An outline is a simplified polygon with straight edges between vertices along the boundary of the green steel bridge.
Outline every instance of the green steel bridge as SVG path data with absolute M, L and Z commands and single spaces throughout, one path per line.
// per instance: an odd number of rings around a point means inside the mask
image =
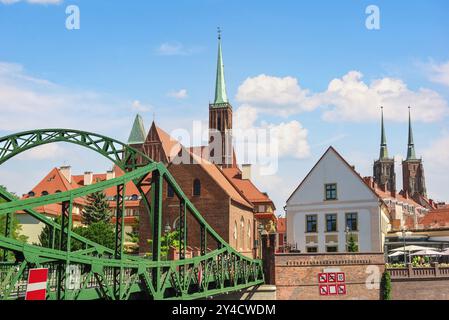
M 222 239 L 211 227 L 192 204 L 163 164 L 155 162 L 144 154 L 122 142 L 94 133 L 65 129 L 45 129 L 18 133 L 0 138 L 0 165 L 23 152 L 45 144 L 62 142 L 75 144 L 98 153 L 111 161 L 126 173 L 122 176 L 69 191 L 18 200 L 13 194 L 0 189 L 0 217 L 5 217 L 6 223 L 5 230 L 0 230 L 0 247 L 4 252 L 4 258 L 0 257 L 0 300 L 24 299 L 29 269 L 48 268 L 47 300 L 77 300 L 98 299 L 125 300 L 136 297 L 148 299 L 197 299 L 234 291 L 264 283 L 262 262 L 243 256 Z M 72 208 L 74 199 L 107 189 L 112 187 L 116 189 L 115 232 L 115 249 L 107 248 L 81 236 L 72 231 Z M 152 256 L 147 258 L 124 253 L 124 234 L 125 190 L 127 182 L 133 182 L 140 192 L 145 209 L 149 214 L 152 233 Z M 161 253 L 162 215 L 162 192 L 164 183 L 171 186 L 179 200 L 179 260 L 164 260 Z M 50 228 L 48 247 L 24 243 L 12 237 L 12 215 L 19 210 L 25 212 Z M 192 258 L 186 258 L 187 234 L 187 215 L 192 215 L 200 227 L 201 254 Z M 61 203 L 61 222 L 57 222 L 34 210 L 37 206 Z M 68 280 L 73 267 L 77 268 L 79 279 L 77 287 L 71 286 Z M 151 200 L 143 191 L 144 181 L 151 176 Z M 14 253 L 15 261 L 6 261 L 7 252 Z M 74 242 L 81 244 L 82 249 L 72 250 Z

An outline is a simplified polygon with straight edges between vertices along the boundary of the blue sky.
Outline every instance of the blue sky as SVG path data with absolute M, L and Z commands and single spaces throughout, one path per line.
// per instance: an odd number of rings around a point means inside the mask
M 407 126 L 406 119 L 407 106 L 412 104 L 417 155 L 423 156 L 430 196 L 440 200 L 449 200 L 449 192 L 446 185 L 449 167 L 448 101 L 449 97 L 449 3 L 445 1 L 232 1 L 111 1 L 87 0 L 73 1 L 41 0 L 42 4 L 0 0 L 0 110 L 3 114 L 0 124 L 0 135 L 37 127 L 70 127 L 90 130 L 126 140 L 136 112 L 142 113 L 148 128 L 154 114 L 159 125 L 167 131 L 182 128 L 191 130 L 193 120 L 207 121 L 209 101 L 213 99 L 217 48 L 216 29 L 219 25 L 223 31 L 223 49 L 227 89 L 237 120 L 246 119 L 253 127 L 277 127 L 286 136 L 276 176 L 254 177 L 261 187 L 272 195 L 280 214 L 288 196 L 331 143 L 363 175 L 370 175 L 372 162 L 379 154 L 379 103 L 385 106 L 388 145 L 390 154 L 398 159 L 406 153 Z M 38 152 L 31 152 L 0 167 L 0 183 L 19 193 L 27 192 L 51 167 L 70 162 L 78 173 L 87 170 L 104 170 L 110 165 L 98 157 L 70 147 L 60 146 Z M 365 8 L 372 3 L 380 8 L 380 30 L 367 30 Z M 80 8 L 80 30 L 65 29 L 66 7 L 73 4 Z M 402 186 L 398 161 L 398 188 Z

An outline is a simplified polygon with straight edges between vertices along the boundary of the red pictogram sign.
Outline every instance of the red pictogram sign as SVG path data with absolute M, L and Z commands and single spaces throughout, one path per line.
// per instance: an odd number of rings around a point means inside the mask
M 336 295 L 346 295 L 347 293 L 345 281 L 346 279 L 344 272 L 324 272 L 318 274 L 319 289 L 319 293 L 321 296 Z
M 31 269 L 29 270 L 27 287 L 26 291 L 25 300 L 46 300 L 47 283 L 48 277 L 48 268 L 39 268 L 37 269 Z
M 327 296 L 329 294 L 328 291 L 328 286 L 326 285 L 320 285 L 319 287 L 319 291 L 321 296 Z
M 326 273 L 319 273 L 318 277 L 319 283 L 327 283 L 328 281 L 328 274 Z
M 329 285 L 328 288 L 328 294 L 331 295 L 337 295 L 337 286 L 335 285 Z
M 344 284 L 338 284 L 337 287 L 337 291 L 338 295 L 346 295 L 346 285 Z

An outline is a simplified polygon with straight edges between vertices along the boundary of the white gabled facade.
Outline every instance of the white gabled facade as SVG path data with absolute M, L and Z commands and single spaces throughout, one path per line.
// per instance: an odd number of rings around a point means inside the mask
M 342 158 L 334 148 L 330 147 L 316 164 L 287 201 L 286 207 L 287 227 L 287 242 L 295 247 L 303 253 L 312 252 L 324 253 L 329 252 L 346 252 L 347 238 L 351 234 L 358 245 L 360 252 L 383 252 L 385 236 L 390 228 L 387 207 L 379 198 L 365 183 L 355 170 Z M 351 228 L 347 229 L 348 224 Z

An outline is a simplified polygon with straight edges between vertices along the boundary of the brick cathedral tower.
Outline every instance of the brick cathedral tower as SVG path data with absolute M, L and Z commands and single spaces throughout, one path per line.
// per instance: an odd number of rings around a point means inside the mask
M 381 107 L 381 135 L 380 154 L 379 159 L 375 161 L 373 168 L 373 172 L 374 182 L 376 182 L 380 188 L 390 192 L 395 193 L 396 191 L 396 180 L 394 158 L 389 158 L 388 153 L 384 123 L 383 111 L 383 107 Z
M 209 149 L 211 161 L 224 167 L 233 167 L 232 128 L 232 108 L 227 97 L 224 73 L 224 69 L 221 44 L 221 31 L 218 29 L 218 53 L 216 77 L 215 96 L 214 102 L 209 105 Z
M 410 106 L 409 109 L 409 124 L 408 141 L 408 145 L 407 158 L 402 162 L 403 178 L 403 191 L 407 193 L 411 197 L 421 196 L 427 198 L 425 183 L 424 168 L 422 163 L 422 159 L 417 159 L 416 156 L 414 145 L 411 121 Z

